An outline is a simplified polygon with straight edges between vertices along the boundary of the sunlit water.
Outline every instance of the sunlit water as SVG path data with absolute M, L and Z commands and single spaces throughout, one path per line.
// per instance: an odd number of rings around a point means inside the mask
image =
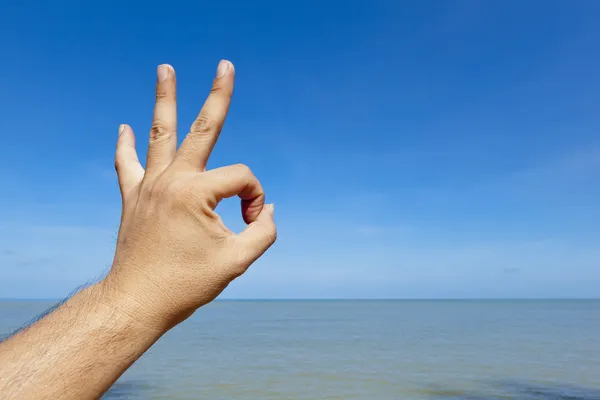
M 240 302 L 220 301 L 204 307 L 189 320 L 166 335 L 118 381 L 105 399 L 456 399 L 482 400 L 511 399 L 571 399 L 600 399 L 600 301 L 256 301 Z M 48 307 L 48 302 L 0 302 L 0 332 L 9 332 Z

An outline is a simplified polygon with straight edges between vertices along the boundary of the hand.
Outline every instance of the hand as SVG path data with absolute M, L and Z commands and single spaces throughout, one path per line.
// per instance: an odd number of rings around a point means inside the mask
M 229 61 L 221 61 L 209 96 L 181 146 L 177 151 L 176 79 L 173 67 L 166 65 L 159 66 L 157 72 L 156 101 L 145 172 L 138 159 L 133 132 L 129 126 L 123 124 L 119 130 L 115 162 L 123 203 L 123 212 L 113 267 L 105 280 L 105 285 L 122 299 L 127 297 L 128 307 L 123 308 L 137 314 L 141 310 L 152 318 L 148 319 L 167 329 L 191 315 L 197 308 L 211 301 L 223 291 L 232 280 L 239 276 L 274 243 L 276 236 L 272 205 L 264 205 L 265 194 L 260 183 L 247 166 L 235 165 L 207 171 L 206 164 L 224 123 L 233 91 L 234 67 Z M 236 235 L 228 229 L 214 210 L 221 200 L 236 195 L 240 196 L 243 219 L 248 225 L 242 233 Z

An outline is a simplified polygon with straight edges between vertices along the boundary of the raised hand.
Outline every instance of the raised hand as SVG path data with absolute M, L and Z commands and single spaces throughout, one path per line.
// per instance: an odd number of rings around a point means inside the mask
M 247 268 L 273 244 L 276 238 L 276 229 L 273 218 L 273 205 L 264 205 L 265 195 L 261 184 L 246 165 L 234 165 L 206 171 L 207 161 L 220 133 L 228 111 L 234 84 L 234 67 L 229 61 L 221 61 L 209 96 L 179 149 L 177 149 L 176 77 L 174 69 L 168 65 L 160 65 L 157 71 L 156 100 L 145 171 L 138 160 L 133 131 L 128 125 L 122 125 L 119 130 L 115 161 L 123 202 L 123 212 L 113 267 L 104 282 L 115 295 L 127 298 L 132 313 L 145 310 L 148 323 L 157 324 L 157 328 L 166 329 L 188 317 L 199 307 L 213 300 L 231 281 L 245 272 Z M 241 234 L 235 234 L 225 226 L 215 209 L 220 200 L 237 195 L 241 198 L 242 217 L 248 225 Z
M 0 398 L 5 399 L 97 399 L 151 346 L 172 327 L 189 316 L 199 307 L 213 300 L 234 279 L 240 275 L 274 243 L 276 236 L 272 205 L 265 205 L 263 188 L 247 166 L 235 165 L 206 171 L 207 161 L 222 128 L 233 91 L 234 69 L 232 63 L 221 61 L 211 92 L 185 140 L 177 152 L 176 82 L 173 68 L 164 64 L 158 68 L 155 110 L 145 171 L 138 160 L 133 132 L 127 124 L 120 127 L 116 153 L 116 165 L 123 202 L 123 210 L 113 267 L 104 279 L 79 291 L 34 323 L 0 343 Z M 241 198 L 243 218 L 248 225 L 242 233 L 236 235 L 225 226 L 215 209 L 220 200 L 237 195 Z

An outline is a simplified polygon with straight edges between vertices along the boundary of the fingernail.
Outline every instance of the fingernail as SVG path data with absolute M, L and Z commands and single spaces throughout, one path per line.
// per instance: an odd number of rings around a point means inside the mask
M 217 70 L 217 78 L 220 78 L 225 75 L 228 71 L 230 67 L 230 62 L 226 60 L 221 60 L 219 63 Z
M 118 134 L 119 136 L 123 133 L 125 129 L 125 125 L 123 124 L 122 123 L 119 127 Z
M 168 78 L 170 72 L 170 68 L 168 65 L 164 64 L 157 67 L 157 74 L 158 82 L 162 82 Z
M 274 213 L 274 204 L 270 204 L 269 207 L 269 211 L 273 217 Z

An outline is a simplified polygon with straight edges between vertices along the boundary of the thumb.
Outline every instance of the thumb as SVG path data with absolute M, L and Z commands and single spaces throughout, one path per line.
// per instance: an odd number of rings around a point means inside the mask
M 238 262 L 246 268 L 262 255 L 275 241 L 277 237 L 277 232 L 274 220 L 274 204 L 268 204 L 263 207 L 260 213 L 255 220 L 251 223 L 239 234 L 235 236 L 235 245 L 240 258 Z

